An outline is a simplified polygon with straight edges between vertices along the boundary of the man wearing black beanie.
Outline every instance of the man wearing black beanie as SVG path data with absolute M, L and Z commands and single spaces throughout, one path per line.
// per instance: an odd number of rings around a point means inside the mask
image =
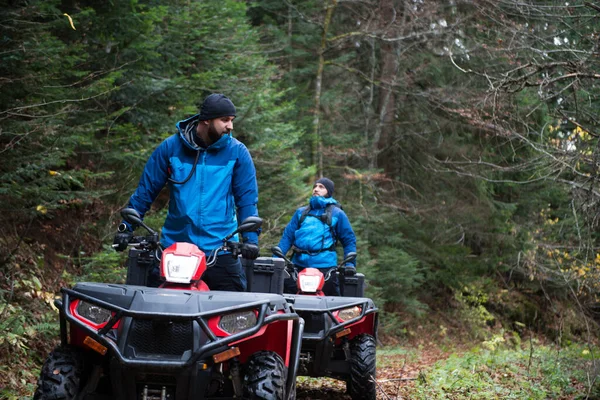
M 192 138 L 199 144 L 205 144 L 209 145 L 219 140 L 223 134 L 227 134 L 231 132 L 233 128 L 233 121 L 236 116 L 236 111 L 235 107 L 229 98 L 222 94 L 210 94 L 204 101 L 201 107 L 196 130 L 196 137 Z
M 285 255 L 291 248 L 294 253 L 292 260 L 298 271 L 308 267 L 317 268 L 327 277 L 327 272 L 337 267 L 337 255 L 335 248 L 338 240 L 342 244 L 345 258 L 350 252 L 356 252 L 356 237 L 347 216 L 333 197 L 334 189 L 334 184 L 331 179 L 324 177 L 316 180 L 313 186 L 312 195 L 307 206 L 297 209 L 285 229 L 278 246 Z M 322 289 L 326 296 L 340 296 L 338 277 L 332 273 Z M 296 282 L 291 278 L 284 280 L 284 292 L 289 293 L 297 293 Z M 355 260 L 346 265 L 345 271 L 346 275 L 355 275 Z
M 327 192 L 326 194 L 319 194 L 323 196 L 328 198 L 333 197 L 334 189 L 334 185 L 333 181 L 328 178 L 324 177 L 317 180 L 313 188 L 313 196 L 314 194 L 314 188 L 315 188 L 320 185 L 319 184 L 323 186 Z
M 232 136 L 233 122 L 236 116 L 236 109 L 232 101 L 223 94 L 211 94 L 204 99 L 199 113 L 176 124 L 178 133 L 166 139 L 152 154 L 146 165 L 137 189 L 131 197 L 128 206 L 138 211 L 142 216 L 149 210 L 152 203 L 165 185 L 169 185 L 170 200 L 168 213 L 161 234 L 161 243 L 165 248 L 176 242 L 193 243 L 208 255 L 222 244 L 222 239 L 234 231 L 240 222 L 250 216 L 257 216 L 258 190 L 255 167 L 247 147 Z M 245 291 L 246 279 L 240 260 L 228 254 L 219 254 L 215 265 L 205 272 L 201 279 L 213 290 Z M 259 232 L 243 232 L 242 257 L 255 260 L 259 255 L 258 240 Z M 123 222 L 119 228 L 120 233 L 115 237 L 115 247 L 119 250 L 125 249 L 134 228 Z M 157 265 L 151 276 L 151 286 L 160 284 Z

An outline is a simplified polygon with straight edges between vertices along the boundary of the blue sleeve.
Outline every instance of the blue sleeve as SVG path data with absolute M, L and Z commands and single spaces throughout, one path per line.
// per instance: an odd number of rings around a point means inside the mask
M 245 145 L 240 145 L 240 151 L 234 168 L 232 180 L 232 190 L 237 211 L 238 223 L 251 216 L 258 216 L 258 211 L 257 207 L 258 199 L 258 187 L 256 177 L 256 172 L 254 164 L 250 154 Z M 249 243 L 258 244 L 258 239 L 259 232 L 246 232 L 242 234 L 243 238 Z
M 282 251 L 285 255 L 290 249 L 294 243 L 295 236 L 295 232 L 299 229 L 299 221 L 301 213 L 300 209 L 295 212 L 290 221 L 284 230 L 282 237 L 278 245 L 278 246 Z
M 165 185 L 169 176 L 169 159 L 168 150 L 169 144 L 167 139 L 161 143 L 156 150 L 152 154 L 146 164 L 137 188 L 131 197 L 128 205 L 138 211 L 142 217 L 150 208 L 152 203 Z
M 356 237 L 348 218 L 343 210 L 338 210 L 337 218 L 337 222 L 335 227 L 336 235 L 343 247 L 344 253 L 345 258 L 349 252 L 356 252 Z M 356 267 L 356 260 L 351 263 Z

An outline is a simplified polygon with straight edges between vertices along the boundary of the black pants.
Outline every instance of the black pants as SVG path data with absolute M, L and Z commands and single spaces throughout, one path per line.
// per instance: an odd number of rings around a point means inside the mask
M 325 281 L 322 291 L 327 296 L 340 296 L 340 290 L 338 278 L 338 274 L 333 270 L 329 279 Z M 284 293 L 288 293 L 295 294 L 298 292 L 298 288 L 297 283 L 292 277 L 284 279 Z M 332 267 L 330 268 L 319 268 L 319 272 L 320 271 L 325 275 L 331 270 L 338 267 Z M 302 267 L 298 267 L 295 269 L 299 272 L 305 269 Z
M 202 280 L 206 283 L 211 290 L 234 291 L 242 292 L 246 290 L 246 278 L 245 273 L 239 258 L 234 258 L 229 254 L 217 256 L 217 261 L 212 267 L 208 268 L 202 276 Z
M 246 277 L 239 258 L 234 258 L 229 254 L 217 256 L 217 262 L 205 271 L 201 278 L 208 286 L 211 290 L 234 291 L 243 292 L 246 288 Z M 157 265 L 150 273 L 148 279 L 148 286 L 153 287 L 157 287 L 161 284 L 159 266 Z

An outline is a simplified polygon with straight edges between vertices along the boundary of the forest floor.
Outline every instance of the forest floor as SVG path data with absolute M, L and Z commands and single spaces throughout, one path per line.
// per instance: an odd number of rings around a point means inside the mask
M 437 344 L 422 338 L 418 340 L 410 340 L 401 345 L 388 345 L 378 346 L 377 377 L 377 399 L 408 399 L 412 398 L 410 394 L 414 385 L 419 379 L 423 379 L 423 372 L 429 370 L 438 362 L 448 358 L 450 354 L 463 351 L 461 349 L 443 350 L 439 348 Z M 350 396 L 346 394 L 346 384 L 342 381 L 326 378 L 315 378 L 299 377 L 297 387 L 297 400 L 350 400 Z
M 438 331 L 419 326 L 418 334 L 404 340 L 387 339 L 377 347 L 377 400 L 422 399 L 450 399 L 454 400 L 471 399 L 558 399 L 563 400 L 600 399 L 597 380 L 600 370 L 597 359 L 600 354 L 598 345 L 583 342 L 560 346 L 538 337 L 526 337 L 516 345 L 503 340 L 501 335 L 491 335 L 496 339 L 476 341 L 466 335 L 454 333 L 442 337 Z M 345 382 L 327 378 L 316 378 L 298 377 L 297 400 L 351 400 L 345 391 Z

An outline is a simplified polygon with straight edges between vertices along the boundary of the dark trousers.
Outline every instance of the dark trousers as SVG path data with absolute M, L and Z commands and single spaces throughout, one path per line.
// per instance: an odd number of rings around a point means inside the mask
M 246 277 L 239 258 L 234 258 L 229 254 L 217 256 L 217 262 L 205 271 L 201 278 L 208 286 L 211 290 L 234 291 L 243 292 L 246 288 Z M 148 286 L 153 287 L 157 287 L 161 284 L 159 266 L 157 265 L 150 273 L 148 279 Z
M 325 296 L 340 296 L 340 290 L 338 278 L 338 274 L 334 271 L 331 272 L 330 278 L 326 280 L 322 290 Z M 296 281 L 292 277 L 284 279 L 284 293 L 296 294 L 299 290 Z M 333 267 L 329 268 L 318 268 L 324 275 L 327 275 L 327 272 L 333 269 L 335 269 L 338 267 Z M 296 269 L 298 273 L 303 270 L 303 267 L 297 267 Z
M 234 258 L 229 254 L 217 256 L 217 261 L 212 267 L 208 268 L 202 276 L 202 280 L 207 284 L 210 290 L 233 291 L 242 292 L 246 290 L 246 278 L 244 269 L 239 258 Z

